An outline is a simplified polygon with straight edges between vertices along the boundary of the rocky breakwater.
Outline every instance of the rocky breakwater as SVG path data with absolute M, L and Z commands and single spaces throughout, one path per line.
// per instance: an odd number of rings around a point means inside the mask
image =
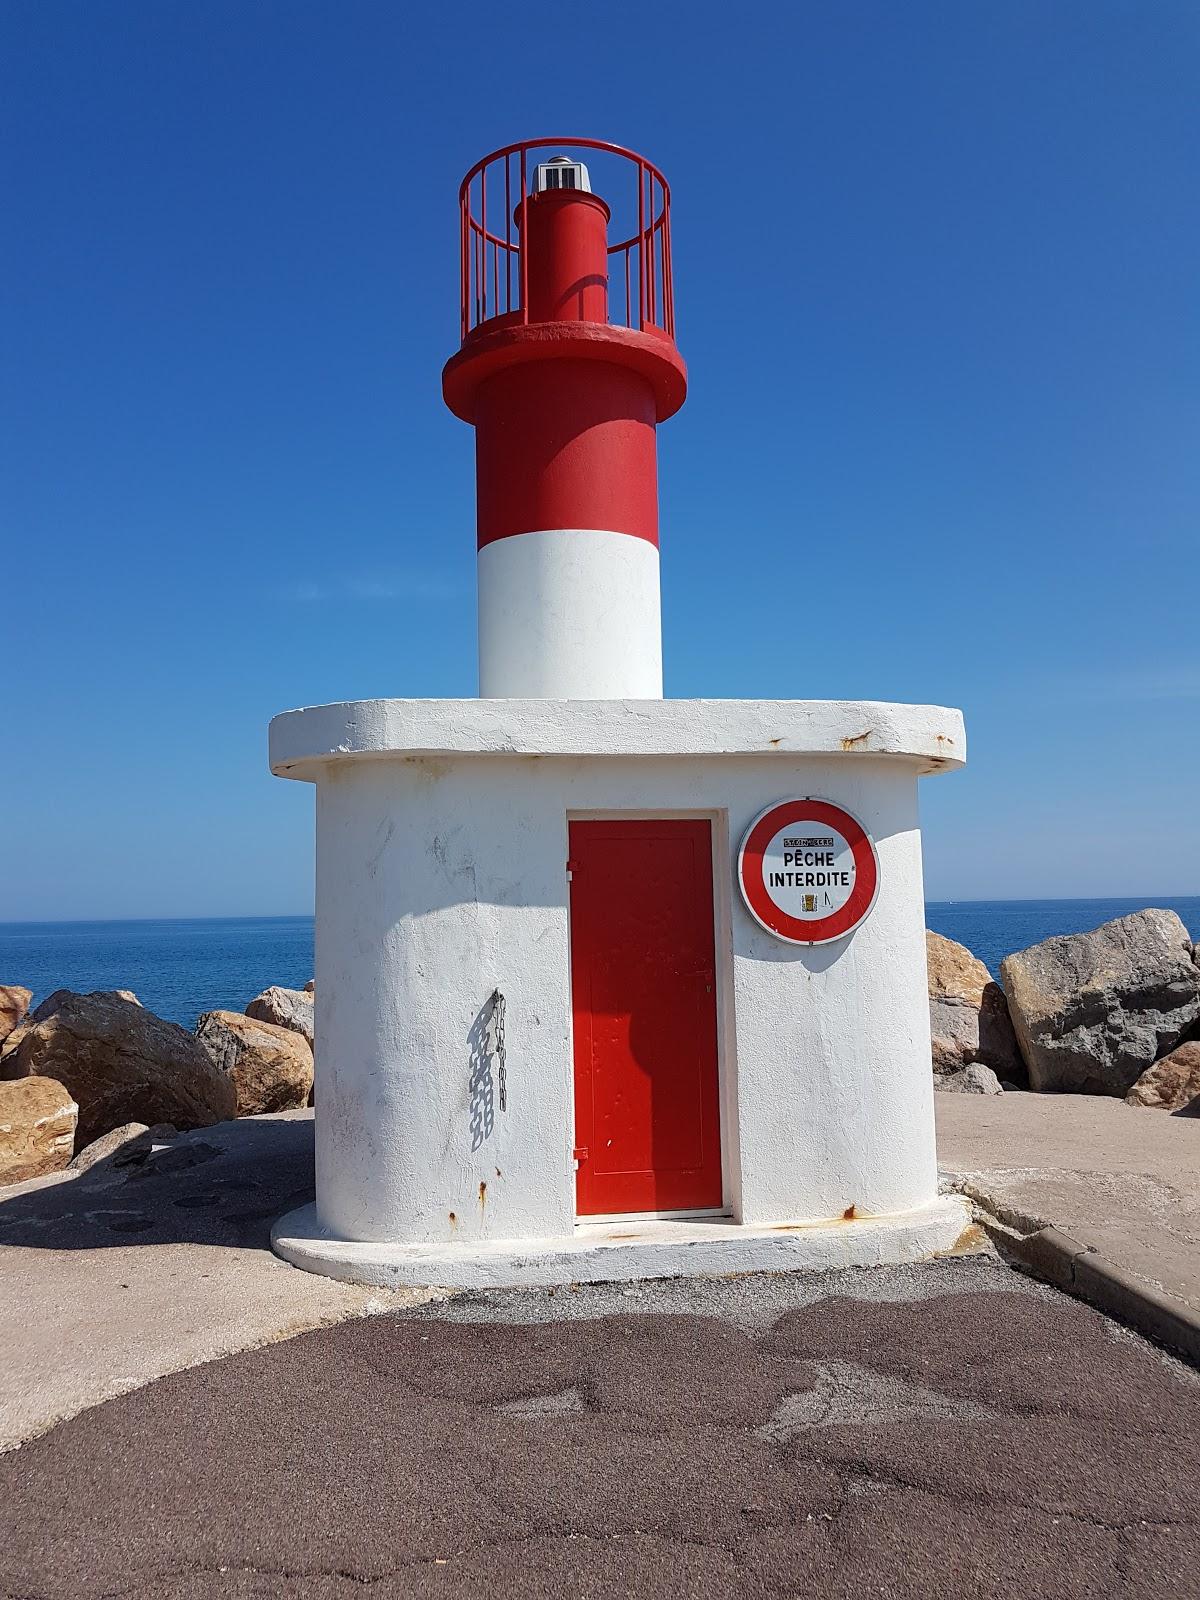
M 996 984 L 984 963 L 963 946 L 928 930 L 926 936 L 931 1031 L 934 1072 L 943 1075 L 954 1075 L 975 1064 L 991 1068 L 996 1077 L 1020 1084 L 1025 1081 L 1025 1070 L 1003 990 Z
M 30 1013 L 31 990 L 18 986 L 0 986 L 0 1186 L 66 1169 L 83 1170 L 138 1136 L 207 1126 L 228 1119 L 301 1108 L 312 1102 L 313 1076 L 313 991 L 271 987 L 250 1001 L 245 1013 L 212 1010 L 200 1018 L 194 1033 L 147 1010 L 129 990 L 78 993 L 59 989 Z
M 1033 1089 L 1127 1096 L 1144 1073 L 1183 1042 L 1200 1021 L 1200 971 L 1187 930 L 1174 911 L 1149 909 L 1114 920 L 1088 933 L 1049 939 L 1006 958 L 1001 965 L 1001 980 Z
M 20 1182 L 59 1170 L 71 1160 L 77 1126 L 78 1108 L 67 1089 L 55 1080 L 40 1076 L 29 1077 L 0 1083 L 0 1183 Z
M 1183 923 L 1173 911 L 1149 908 L 1109 922 L 1089 932 L 1053 937 L 1007 957 L 1001 965 L 999 986 L 964 946 L 928 933 L 930 1014 L 936 1087 L 988 1094 L 1026 1086 L 1036 1091 L 1110 1095 L 1125 1098 L 1130 1104 L 1200 1115 L 1200 959 Z
M 74 993 L 60 990 L 43 1002 L 5 1041 L 0 1058 L 0 1080 L 13 1081 L 37 1076 L 60 1082 L 78 1106 L 77 1145 L 83 1146 L 121 1124 L 136 1121 L 149 1124 L 169 1122 L 182 1129 L 204 1126 L 236 1114 L 234 1089 L 191 1033 L 145 1009 L 127 992 Z
M 197 1023 L 196 1036 L 214 1063 L 235 1087 L 238 1116 L 273 1113 L 307 1106 L 314 1082 L 313 1049 L 302 1033 L 252 1016 L 218 1010 L 205 1013 Z
M 310 979 L 303 990 L 272 986 L 263 991 L 246 1006 L 246 1016 L 295 1032 L 306 1040 L 311 1055 L 315 1053 L 315 983 Z M 300 1102 L 313 1106 L 315 1097 L 315 1080 L 311 1078 L 307 1102 Z

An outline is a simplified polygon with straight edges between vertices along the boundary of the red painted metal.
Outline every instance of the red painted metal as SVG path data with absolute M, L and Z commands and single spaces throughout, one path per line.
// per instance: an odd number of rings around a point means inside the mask
M 459 188 L 460 220 L 464 244 L 461 253 L 461 337 L 493 320 L 515 314 L 523 324 L 536 320 L 536 309 L 531 305 L 524 242 L 529 239 L 526 208 L 544 198 L 530 194 L 528 166 L 529 153 L 590 151 L 613 156 L 629 170 L 629 178 L 617 181 L 617 187 L 636 183 L 637 228 L 606 247 L 607 256 L 621 258 L 615 277 L 619 284 L 623 273 L 629 280 L 631 257 L 637 255 L 637 303 L 632 305 L 628 291 L 619 321 L 640 331 L 656 330 L 675 340 L 674 305 L 670 241 L 670 188 L 661 172 L 648 160 L 620 146 L 604 141 L 582 138 L 542 138 L 511 144 L 484 157 L 470 169 Z M 505 230 L 488 224 L 486 201 L 488 173 L 493 172 L 493 192 L 502 168 L 505 197 Z M 510 182 L 511 162 L 519 157 L 519 195 L 516 208 L 518 238 L 514 239 L 509 225 L 514 216 Z M 613 210 L 628 204 L 632 221 L 632 196 L 627 189 L 603 196 Z M 514 255 L 517 259 L 517 295 L 513 294 L 511 267 Z M 487 277 L 492 274 L 492 296 L 488 300 Z M 505 259 L 505 273 L 498 271 L 501 252 Z
M 477 529 L 479 548 L 499 538 L 545 529 L 604 529 L 658 542 L 657 470 L 654 393 L 648 380 L 620 365 L 559 358 L 552 361 L 509 366 L 480 387 L 475 412 L 476 431 Z
M 529 322 L 580 321 L 608 323 L 608 282 L 607 229 L 610 213 L 602 198 L 581 191 L 559 190 L 533 195 L 527 205 L 529 272 Z
M 714 912 L 710 822 L 701 820 L 641 819 L 570 822 L 570 908 L 577 1150 L 582 1151 L 577 1178 L 577 1208 L 580 1215 L 714 1209 L 722 1204 L 715 984 Z
M 608 323 L 557 321 L 521 324 L 518 313 L 497 318 L 473 332 L 443 368 L 443 395 L 448 408 L 463 421 L 475 424 L 481 391 L 506 369 L 529 363 L 544 364 L 564 359 L 617 364 L 641 375 L 649 384 L 654 396 L 658 423 L 678 412 L 687 395 L 687 369 L 674 343 L 658 330 L 642 331 Z M 512 448 L 522 447 L 518 436 L 510 434 Z

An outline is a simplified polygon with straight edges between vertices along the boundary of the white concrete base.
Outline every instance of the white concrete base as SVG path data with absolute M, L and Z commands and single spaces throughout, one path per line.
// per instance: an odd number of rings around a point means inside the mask
M 871 703 L 490 699 L 362 702 L 301 711 L 274 720 L 270 733 L 273 770 L 317 783 L 316 943 L 316 1225 L 301 1224 L 283 1253 L 316 1269 L 374 1283 L 558 1282 L 583 1278 L 745 1271 L 777 1258 L 780 1266 L 913 1258 L 954 1243 L 923 1229 L 906 1244 L 903 1219 L 933 1204 L 937 1187 L 917 777 L 963 763 L 962 716 L 947 708 Z M 653 1227 L 648 1218 L 589 1237 L 576 1235 L 574 1008 L 571 971 L 572 831 L 577 821 L 675 819 L 707 822 L 711 846 L 715 1018 L 723 1203 L 739 1222 Z M 879 890 L 870 916 L 846 938 L 814 948 L 781 943 L 743 905 L 735 880 L 738 843 L 765 807 L 790 796 L 819 796 L 849 811 L 869 831 L 879 859 Z M 847 1213 L 889 1221 L 786 1230 L 780 1220 L 842 1218 Z M 507 1096 L 501 1104 L 494 997 L 503 996 Z
M 760 1272 L 815 1270 L 912 1262 L 954 1252 L 969 1253 L 984 1246 L 964 1198 L 948 1194 L 917 1210 L 891 1216 L 822 1223 L 745 1227 L 723 1218 L 700 1221 L 631 1220 L 578 1226 L 573 1235 L 547 1239 L 424 1245 L 355 1242 L 337 1238 L 320 1228 L 314 1204 L 282 1216 L 272 1230 L 274 1251 L 297 1267 L 346 1282 L 382 1287 L 500 1288 Z

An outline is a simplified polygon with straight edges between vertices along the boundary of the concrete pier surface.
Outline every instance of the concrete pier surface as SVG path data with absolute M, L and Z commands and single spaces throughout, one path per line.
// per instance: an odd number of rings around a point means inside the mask
M 221 1124 L 165 1142 L 138 1164 L 117 1165 L 112 1158 L 81 1174 L 63 1174 L 0 1190 L 0 1340 L 5 1351 L 5 1381 L 0 1392 L 0 1449 L 11 1448 L 77 1412 L 169 1373 L 346 1319 L 409 1309 L 443 1293 L 366 1289 L 294 1270 L 269 1250 L 270 1225 L 280 1213 L 312 1197 L 312 1113 L 297 1112 Z M 1086 1241 L 1191 1307 L 1197 1305 L 1200 1256 L 1200 1122 L 1084 1097 L 938 1095 L 941 1162 L 1015 1233 L 1033 1237 L 1046 1221 Z
M 5 1506 L 0 1595 L 72 1600 L 119 1592 L 126 1600 L 431 1595 L 829 1596 L 1000 1597 L 1182 1596 L 1200 1565 L 1200 1522 L 1194 1493 L 1200 1374 L 1098 1312 L 1009 1268 L 994 1252 L 898 1267 L 447 1294 L 372 1292 L 294 1270 L 269 1251 L 271 1218 L 312 1193 L 312 1118 L 296 1113 L 218 1125 L 142 1151 L 137 1160 L 17 1186 L 0 1197 L 0 1333 L 7 1356 L 0 1406 L 0 1499 Z M 1093 1173 L 1093 1195 L 1195 1195 L 1173 1162 L 1181 1131 L 1159 1114 L 1075 1099 L 1000 1107 L 967 1097 L 942 1107 L 944 1150 L 999 1196 L 998 1161 L 1019 1127 L 1050 1173 Z M 1143 1147 L 1100 1170 L 1100 1133 L 1122 1114 Z M 1055 1118 L 1079 1132 L 1051 1140 Z M 1057 1213 L 1082 1228 L 1083 1212 Z
M 1068 1288 L 1200 1361 L 1200 1119 L 1174 1116 L 1104 1097 L 1007 1093 L 993 1096 L 936 1095 L 939 1165 L 944 1175 L 1007 1230 L 1014 1253 L 1042 1277 Z
M 0 1346 L 5 1352 L 0 1404 L 0 1450 L 9 1448 L 82 1409 L 171 1372 L 321 1325 L 425 1299 L 421 1292 L 368 1290 L 295 1271 L 270 1251 L 270 1225 L 282 1209 L 311 1198 L 313 1187 L 313 1114 L 301 1111 L 232 1121 L 178 1136 L 133 1166 L 109 1159 L 80 1174 L 64 1173 L 0 1189 Z

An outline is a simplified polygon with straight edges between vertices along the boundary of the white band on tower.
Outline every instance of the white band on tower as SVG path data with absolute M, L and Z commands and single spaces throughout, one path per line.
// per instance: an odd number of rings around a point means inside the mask
M 624 533 L 591 529 L 555 529 L 510 536 L 485 544 L 478 553 L 479 633 L 479 694 L 486 698 L 663 698 L 659 563 L 659 550 L 651 541 Z

